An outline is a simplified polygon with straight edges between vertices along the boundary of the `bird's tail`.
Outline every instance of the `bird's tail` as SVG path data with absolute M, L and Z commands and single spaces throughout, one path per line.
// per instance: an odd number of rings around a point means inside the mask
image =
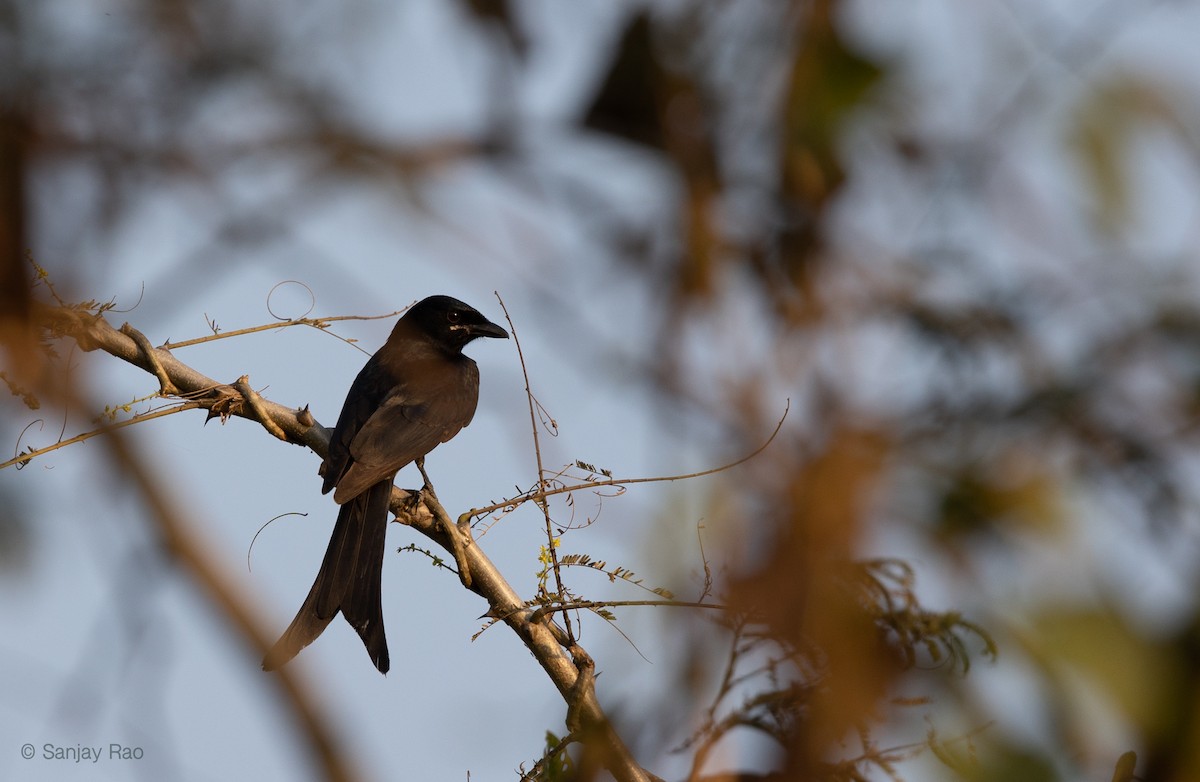
M 387 673 L 390 666 L 381 606 L 381 576 L 385 545 L 388 508 L 393 478 L 375 484 L 342 506 L 322 564 L 308 595 L 291 624 L 262 661 L 264 670 L 275 670 L 287 662 L 322 633 L 339 610 L 359 634 L 374 664 L 381 673 Z

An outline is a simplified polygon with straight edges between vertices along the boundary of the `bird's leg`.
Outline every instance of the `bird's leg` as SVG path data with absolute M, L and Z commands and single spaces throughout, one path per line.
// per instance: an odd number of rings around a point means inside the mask
M 436 493 L 428 476 L 425 470 L 424 463 L 424 456 L 416 458 L 415 463 L 424 481 L 422 492 L 428 493 L 434 500 L 438 500 Z
M 461 533 L 439 501 L 426 472 L 424 468 L 424 457 L 419 457 L 414 461 L 424 480 L 424 485 L 421 491 L 430 501 L 429 506 L 448 539 L 459 573 L 461 583 L 468 588 L 472 585 L 472 579 L 465 553 L 465 547 Z

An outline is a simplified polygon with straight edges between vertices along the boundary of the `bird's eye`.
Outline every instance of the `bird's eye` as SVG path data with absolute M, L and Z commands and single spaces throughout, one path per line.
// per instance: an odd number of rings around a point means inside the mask
M 456 310 L 450 310 L 447 314 L 447 320 L 452 324 L 456 324 L 460 321 L 461 317 L 461 313 Z

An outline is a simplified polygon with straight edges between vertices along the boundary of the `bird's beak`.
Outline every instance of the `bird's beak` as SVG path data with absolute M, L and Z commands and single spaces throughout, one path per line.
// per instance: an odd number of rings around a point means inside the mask
M 478 324 L 470 324 L 469 328 L 470 334 L 474 337 L 509 338 L 508 332 L 501 327 L 488 321 Z

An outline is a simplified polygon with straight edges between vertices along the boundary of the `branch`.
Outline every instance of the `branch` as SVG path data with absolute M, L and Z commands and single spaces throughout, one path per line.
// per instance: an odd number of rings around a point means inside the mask
M 157 525 L 165 551 L 185 567 L 224 615 L 260 654 L 271 648 L 274 639 L 263 632 L 263 623 L 250 608 L 237 589 L 231 587 L 231 580 L 209 549 L 192 531 L 196 526 L 192 520 L 185 517 L 161 489 L 161 482 L 152 477 L 149 464 L 127 440 L 123 432 L 113 432 L 104 441 L 116 458 L 123 474 L 132 478 Z M 329 723 L 316 697 L 305 688 L 297 676 L 289 674 L 278 677 L 276 681 L 291 707 L 290 712 L 307 738 L 306 745 L 316 757 L 327 778 L 341 782 L 355 778 L 341 749 L 335 726 Z
M 178 342 L 167 341 L 162 347 L 171 350 L 207 343 L 214 341 L 297 326 L 307 326 L 330 335 L 329 327 L 331 323 L 353 320 L 375 320 L 388 318 L 403 314 L 404 310 L 400 310 L 382 315 L 366 316 L 338 316 L 319 318 L 304 317 L 289 319 L 281 319 L 277 322 L 263 324 L 230 331 L 222 331 L 206 336 Z M 343 341 L 351 344 L 355 341 L 339 337 Z
M 538 613 L 524 602 L 479 545 L 469 545 L 463 552 L 472 577 L 470 590 L 487 600 L 489 607 L 487 615 L 501 620 L 511 628 L 531 652 L 580 721 L 584 731 L 601 742 L 605 758 L 605 764 L 617 779 L 644 782 L 651 778 L 636 762 L 609 722 L 592 688 L 577 688 L 580 673 L 571 654 L 563 644 L 569 643 L 566 631 L 548 618 L 545 611 Z M 450 552 L 454 551 L 444 528 L 437 520 L 437 513 L 446 513 L 434 499 L 424 494 L 419 503 L 413 504 L 418 492 L 394 488 L 390 506 L 400 522 L 410 526 Z
M 306 410 L 297 410 L 263 399 L 252 393 L 248 399 L 234 384 L 219 383 L 181 362 L 167 349 L 152 347 L 141 334 L 127 324 L 120 330 L 114 329 L 103 317 L 73 308 L 36 305 L 36 316 L 39 323 L 53 335 L 71 338 L 85 351 L 101 350 L 155 375 L 161 387 L 198 407 L 208 409 L 211 416 L 236 416 L 259 422 L 275 436 L 297 445 L 307 446 L 323 456 L 330 432 L 314 422 Z

